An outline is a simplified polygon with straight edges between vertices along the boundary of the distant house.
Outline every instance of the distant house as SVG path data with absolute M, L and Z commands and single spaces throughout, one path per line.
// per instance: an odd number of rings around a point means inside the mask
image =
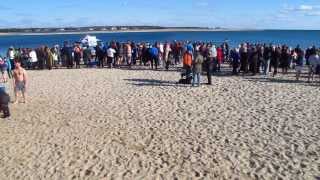
M 59 28 L 61 29 L 56 30 L 62 32 L 66 30 L 63 28 Z
M 117 29 L 117 27 L 111 27 L 111 31 L 116 31 Z
M 121 26 L 120 30 L 124 31 L 129 29 L 126 27 L 122 27 Z
M 89 31 L 94 31 L 96 29 L 93 28 L 89 28 Z
M 109 29 L 105 28 L 101 28 L 100 31 L 107 31 Z
M 31 29 L 27 29 L 23 31 L 26 33 L 29 33 L 33 31 Z

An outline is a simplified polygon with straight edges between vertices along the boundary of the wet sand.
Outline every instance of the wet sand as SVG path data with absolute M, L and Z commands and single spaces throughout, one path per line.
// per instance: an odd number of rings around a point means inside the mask
M 314 179 L 320 175 L 320 90 L 318 85 L 303 83 L 295 83 L 292 79 L 284 80 L 280 78 L 266 80 L 259 77 L 214 77 L 212 86 L 204 86 L 197 88 L 174 84 L 179 78 L 179 73 L 158 71 L 138 70 L 81 69 L 75 70 L 30 71 L 29 102 L 24 104 L 11 105 L 12 117 L 6 120 L 0 120 L 0 179 L 236 179 Z M 203 77 L 203 83 L 207 80 Z

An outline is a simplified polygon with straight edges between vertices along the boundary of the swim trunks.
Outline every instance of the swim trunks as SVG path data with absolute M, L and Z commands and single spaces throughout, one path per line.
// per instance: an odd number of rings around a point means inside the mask
M 17 92 L 21 91 L 23 94 L 25 91 L 25 83 L 23 82 L 17 82 L 16 84 L 15 91 Z

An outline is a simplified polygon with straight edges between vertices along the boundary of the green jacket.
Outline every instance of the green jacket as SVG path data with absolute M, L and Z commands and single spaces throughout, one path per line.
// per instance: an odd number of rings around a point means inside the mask
M 193 71 L 196 73 L 201 73 L 202 71 L 202 65 L 204 61 L 204 57 L 199 53 L 198 55 L 197 53 L 195 60 L 193 62 Z

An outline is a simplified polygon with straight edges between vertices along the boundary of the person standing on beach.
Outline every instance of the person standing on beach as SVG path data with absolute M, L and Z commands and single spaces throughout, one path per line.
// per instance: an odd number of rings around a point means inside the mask
M 132 43 L 131 48 L 132 46 L 132 65 L 136 65 L 139 55 L 139 49 L 137 45 L 138 44 Z
M 110 46 L 107 50 L 107 64 L 109 68 L 112 68 L 113 62 L 114 64 L 114 59 L 116 51 L 116 50 L 111 47 L 113 46 Z
M 186 51 L 183 56 L 183 69 L 185 70 L 186 74 L 186 78 L 188 83 L 190 84 L 191 82 L 192 72 L 192 68 L 193 56 L 192 52 L 188 51 Z M 189 81 L 190 78 L 190 83 Z
M 52 52 L 49 47 L 46 46 L 45 49 L 46 65 L 49 71 L 50 69 L 51 71 L 53 64 L 53 56 Z
M 4 58 L 4 61 L 7 67 L 7 72 L 9 79 L 13 78 L 13 75 L 11 67 L 12 67 L 11 64 L 10 60 L 6 58 Z
M 9 108 L 10 96 L 4 91 L 6 90 L 0 89 L 0 111 L 4 112 L 3 113 L 3 114 L 2 118 L 6 118 L 10 117 L 10 112 Z
M 219 71 L 221 71 L 221 65 L 223 62 L 224 57 L 223 50 L 221 47 L 218 47 L 217 50 L 217 71 L 221 72 Z
M 287 74 L 289 66 L 290 66 L 290 52 L 287 46 L 283 46 L 281 52 L 280 64 L 282 69 L 282 72 L 283 74 Z
M 239 50 L 237 47 L 236 49 L 232 49 L 230 53 L 230 54 L 232 61 L 232 68 L 233 66 L 232 74 L 234 75 L 238 75 L 238 70 L 240 62 L 240 57 Z
M 258 72 L 258 61 L 259 57 L 258 50 L 256 46 L 254 46 L 252 47 L 251 58 L 251 68 L 253 76 L 255 76 Z
M 125 61 L 127 64 L 129 68 L 131 68 L 132 62 L 132 50 L 131 43 L 129 40 L 125 45 L 125 56 L 124 54 Z
M 192 86 L 196 86 L 195 85 L 197 82 L 197 86 L 200 87 L 201 78 L 202 68 L 202 64 L 204 60 L 204 58 L 201 54 L 200 52 L 196 52 L 196 57 L 193 62 L 192 65 L 193 63 L 193 77 Z
M 303 67 L 303 63 L 304 53 L 300 47 L 299 45 L 298 45 L 295 50 L 296 54 L 297 52 L 296 68 L 296 80 L 299 81 L 301 72 L 302 72 Z
M 7 81 L 6 73 L 7 69 L 7 65 L 5 61 L 5 59 L 0 56 L 0 64 L 1 76 L 0 83 L 6 83 Z
M 124 53 L 124 45 L 122 43 L 118 43 L 118 58 L 117 63 L 118 61 L 118 67 L 120 68 L 123 63 Z
M 76 69 L 80 69 L 80 62 L 82 55 L 82 49 L 81 49 L 79 44 L 78 43 L 76 44 L 75 45 L 73 52 L 74 50 L 74 58 L 76 65 Z
M 15 99 L 14 103 L 17 103 L 18 101 L 19 92 L 21 92 L 23 99 L 23 103 L 26 103 L 26 98 L 27 80 L 27 75 L 26 70 L 21 67 L 21 64 L 19 60 L 17 60 L 16 59 L 15 64 L 16 69 L 14 69 L 13 78 L 14 76 L 14 85 Z
M 166 42 L 164 46 L 164 55 L 165 69 L 168 70 L 171 62 L 169 59 L 169 54 L 170 54 L 172 50 L 171 49 L 170 43 Z
M 314 73 L 315 74 L 320 73 L 318 72 L 320 69 L 320 58 L 318 54 L 317 53 L 317 49 L 314 47 L 313 47 L 310 52 L 310 55 L 308 61 L 309 63 L 308 68 L 309 66 L 308 81 L 309 83 L 311 78 L 313 80 Z
M 90 55 L 91 57 L 91 51 L 89 47 L 90 46 L 86 46 L 83 51 L 83 58 L 84 64 L 86 67 L 90 67 L 88 66 L 89 64 L 89 62 L 91 58 Z
M 175 44 L 174 42 L 172 50 L 175 61 L 175 65 L 181 64 L 180 63 L 180 58 L 181 52 L 181 48 L 179 43 L 175 41 Z
M 247 44 L 245 43 L 241 45 L 240 52 L 240 60 L 241 66 L 240 71 L 244 72 L 243 73 L 243 75 L 248 73 L 248 53 Z
M 278 48 L 279 47 L 274 46 L 272 47 L 271 58 L 271 65 L 273 68 L 273 78 L 276 74 L 277 76 L 279 62 L 281 54 L 281 53 Z
M 39 69 L 41 69 L 42 58 L 43 60 L 42 53 L 42 49 L 41 51 L 42 47 L 40 47 L 35 49 L 37 56 L 38 62 L 36 63 L 37 69 L 41 70 Z
M 149 51 L 149 53 L 151 57 L 151 69 L 153 69 L 154 64 L 155 66 L 156 71 L 158 68 L 158 64 L 159 58 L 158 60 L 159 56 L 159 52 L 158 47 L 157 49 L 154 45 L 154 47 L 151 47 Z
M 263 53 L 263 60 L 262 65 L 263 73 L 266 77 L 269 73 L 269 69 L 271 58 L 272 45 L 271 44 L 268 46 L 265 45 L 265 47 Z
M 68 42 L 64 42 L 64 46 L 61 51 L 61 55 L 65 58 L 63 58 L 65 61 L 66 65 L 68 69 L 72 69 L 73 67 L 73 59 L 72 54 L 73 50 L 72 49 L 69 45 Z
M 104 68 L 104 62 L 105 54 L 102 47 L 100 46 L 102 45 L 97 45 L 95 51 L 96 49 L 96 54 L 98 61 L 98 67 L 100 68 Z
M 8 59 L 9 57 L 10 65 L 11 65 L 10 69 L 13 70 L 15 67 L 14 63 L 15 55 L 14 47 L 11 46 L 8 51 L 7 54 Z
M 29 54 L 30 59 L 29 60 L 29 68 L 31 69 L 35 69 L 36 65 L 38 61 L 37 55 L 35 50 L 32 49 Z

